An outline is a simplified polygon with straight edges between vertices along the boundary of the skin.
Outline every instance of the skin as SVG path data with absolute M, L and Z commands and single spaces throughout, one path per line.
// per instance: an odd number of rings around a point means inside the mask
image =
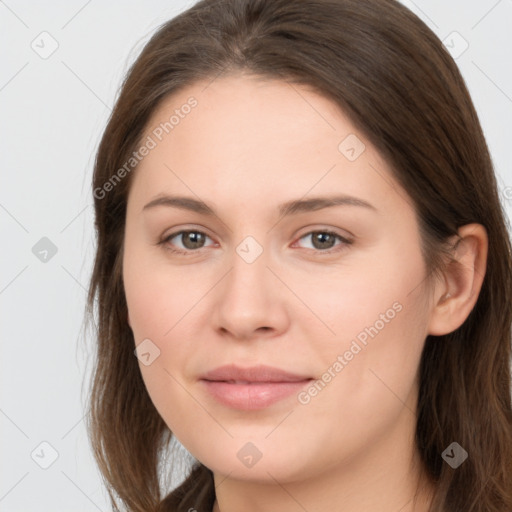
M 463 240 L 454 256 L 459 262 L 459 273 L 451 264 L 437 280 L 427 279 L 417 222 L 410 198 L 398 185 L 385 161 L 336 105 L 306 87 L 239 74 L 193 85 L 168 98 L 152 116 L 146 136 L 193 95 L 199 103 L 142 161 L 134 174 L 127 205 L 123 273 L 129 318 L 136 345 L 149 338 L 161 353 L 149 366 L 139 363 L 150 397 L 169 428 L 190 453 L 213 471 L 216 487 L 215 511 L 313 511 L 338 510 L 349 512 L 426 511 L 432 486 L 423 473 L 414 441 L 419 363 L 426 335 L 448 333 L 462 324 L 476 301 L 485 270 L 487 243 L 484 227 L 474 224 L 460 228 Z M 242 411 L 220 404 L 206 392 L 199 378 L 204 372 L 232 362 L 244 367 L 263 363 L 319 380 L 365 328 L 373 325 L 395 304 L 402 308 L 306 405 L 293 395 L 262 410 Z M 279 218 L 278 205 L 288 201 L 336 194 L 350 195 L 371 204 L 375 209 L 352 205 L 341 205 Z M 169 206 L 142 208 L 160 194 L 183 195 L 206 202 L 217 214 L 210 216 Z M 352 162 L 337 147 L 350 133 L 365 144 L 365 150 Z M 248 235 L 264 250 L 254 262 L 248 264 L 235 250 Z M 314 246 L 311 232 L 329 229 L 353 242 L 349 245 L 335 238 L 331 246 Z M 236 455 L 250 441 L 262 455 L 253 467 L 246 467 Z M 206 233 L 202 248 L 196 250 L 188 238 L 177 236 L 157 245 L 171 235 L 186 229 Z M 188 255 L 172 253 L 171 248 L 188 251 Z M 415 509 L 412 500 L 419 485 Z

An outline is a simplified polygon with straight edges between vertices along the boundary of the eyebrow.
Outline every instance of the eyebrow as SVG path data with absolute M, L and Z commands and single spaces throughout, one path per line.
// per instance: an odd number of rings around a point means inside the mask
M 309 212 L 336 206 L 356 206 L 365 208 L 377 212 L 376 208 L 366 201 L 352 196 L 344 195 L 339 196 L 317 197 L 307 199 L 301 199 L 289 201 L 280 205 L 278 209 L 280 217 L 285 217 L 300 213 Z M 208 216 L 217 216 L 213 208 L 209 206 L 204 202 L 187 196 L 175 196 L 163 195 L 152 200 L 143 207 L 143 211 L 161 206 L 172 207 L 194 212 Z

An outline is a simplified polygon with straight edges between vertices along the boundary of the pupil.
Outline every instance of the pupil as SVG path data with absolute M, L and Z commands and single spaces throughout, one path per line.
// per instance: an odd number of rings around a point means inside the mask
M 185 232 L 184 244 L 186 247 L 192 249 L 201 247 L 201 242 L 204 242 L 202 234 L 197 232 L 187 232 L 186 234 Z
M 330 248 L 332 247 L 332 243 L 328 243 L 333 241 L 333 237 L 331 234 L 327 233 L 323 233 L 319 232 L 313 238 L 314 243 L 312 244 L 317 248 Z M 321 245 L 325 243 L 327 241 L 327 245 Z M 319 247 L 317 242 L 319 242 L 320 246 Z

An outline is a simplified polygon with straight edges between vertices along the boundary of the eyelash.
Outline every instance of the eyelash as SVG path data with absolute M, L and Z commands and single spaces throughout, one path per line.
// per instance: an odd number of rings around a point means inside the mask
M 314 230 L 307 233 L 296 240 L 300 240 L 315 233 L 327 234 L 333 236 L 342 242 L 333 248 L 325 250 L 315 249 L 307 249 L 315 252 L 319 254 L 329 254 L 336 253 L 353 243 L 353 240 L 348 239 L 329 229 L 322 230 Z M 187 256 L 191 256 L 195 253 L 199 253 L 204 247 L 196 249 L 182 250 L 173 248 L 168 245 L 169 240 L 186 233 L 198 233 L 210 238 L 206 233 L 198 230 L 182 230 L 173 233 L 167 236 L 157 243 L 157 245 L 162 245 L 164 249 L 176 254 L 179 254 Z M 338 249 L 334 248 L 338 246 Z

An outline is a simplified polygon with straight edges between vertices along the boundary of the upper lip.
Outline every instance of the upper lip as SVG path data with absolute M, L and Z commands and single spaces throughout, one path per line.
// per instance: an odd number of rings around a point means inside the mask
M 293 374 L 278 368 L 262 365 L 244 368 L 232 364 L 219 367 L 207 372 L 201 376 L 202 380 L 214 381 L 253 382 L 297 382 L 311 379 L 311 377 L 302 375 Z

